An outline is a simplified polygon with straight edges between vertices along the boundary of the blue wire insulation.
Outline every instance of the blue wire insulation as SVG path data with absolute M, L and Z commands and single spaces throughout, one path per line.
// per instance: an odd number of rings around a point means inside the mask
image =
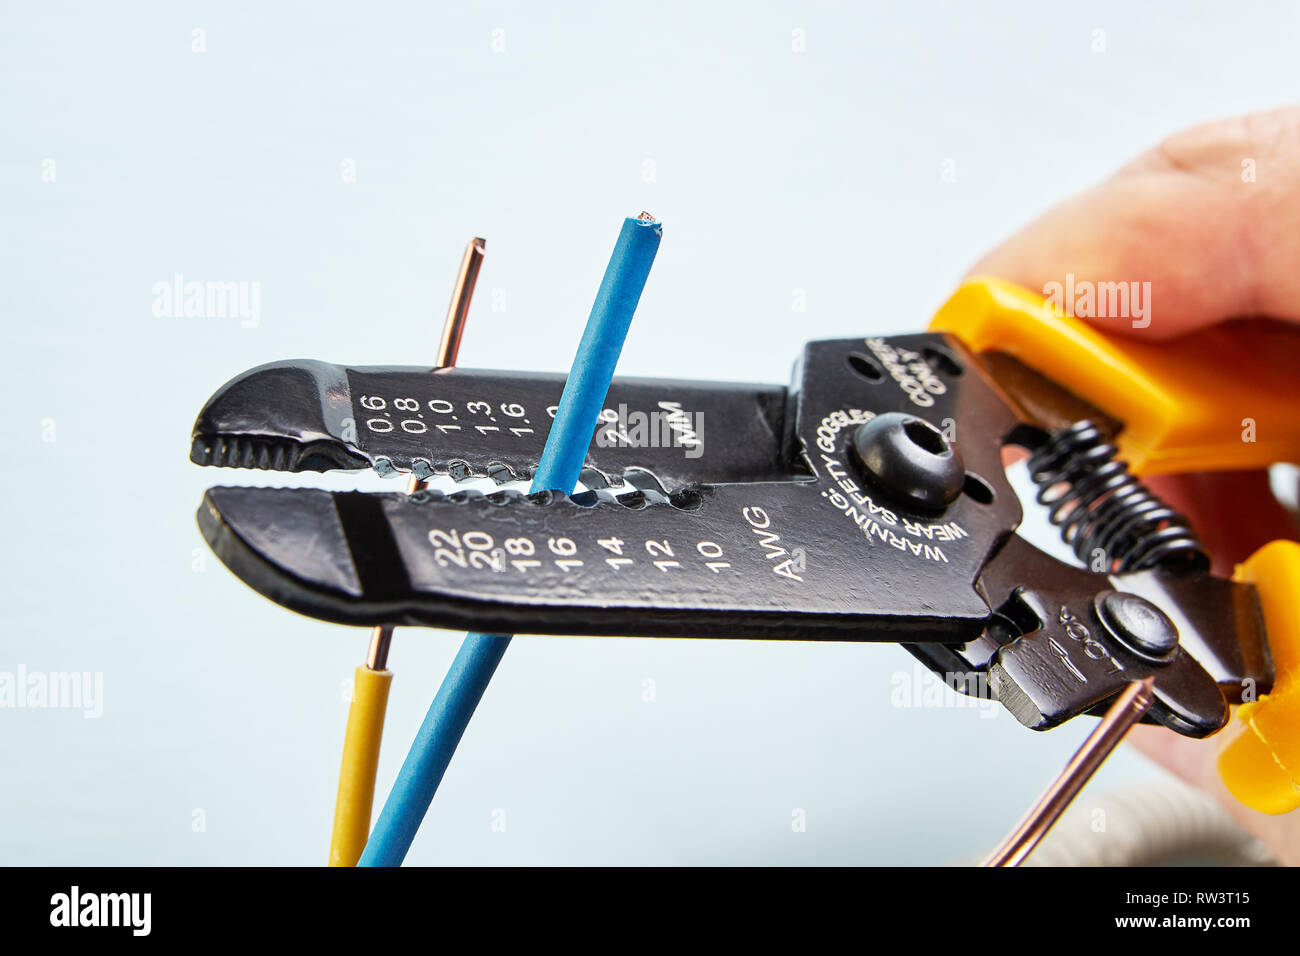
M 530 490 L 558 490 L 571 493 L 577 483 L 624 341 L 661 241 L 661 225 L 653 220 L 626 218 L 593 305 Z M 359 860 L 357 866 L 397 866 L 402 863 L 469 722 L 512 638 L 508 635 L 469 633 L 444 679 L 419 730 Z
M 571 493 L 576 486 L 629 328 L 660 243 L 661 228 L 658 222 L 631 218 L 625 220 L 595 300 L 566 383 L 531 488 L 532 492 L 555 490 Z

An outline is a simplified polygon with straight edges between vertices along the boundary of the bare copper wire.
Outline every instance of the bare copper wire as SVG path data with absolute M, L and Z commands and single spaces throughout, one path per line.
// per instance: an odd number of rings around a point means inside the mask
M 1117 698 L 1059 775 L 1039 798 L 1012 832 L 980 865 L 987 867 L 1019 866 L 1057 821 L 1064 811 L 1132 728 L 1147 712 L 1154 698 L 1154 678 L 1149 677 L 1129 684 Z
M 486 240 L 476 236 L 466 245 L 445 319 L 436 360 L 437 368 L 453 367 L 456 363 L 470 305 L 485 252 Z M 372 630 L 366 665 L 370 670 L 385 670 L 394 629 L 392 625 L 376 625 Z M 426 488 L 428 484 L 413 473 L 408 478 L 406 493 L 413 494 Z

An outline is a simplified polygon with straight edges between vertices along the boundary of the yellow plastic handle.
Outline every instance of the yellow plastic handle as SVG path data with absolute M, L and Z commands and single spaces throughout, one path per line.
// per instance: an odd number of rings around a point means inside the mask
M 1144 340 L 1138 330 L 1130 338 L 1104 333 L 1052 307 L 1042 296 L 1005 281 L 979 278 L 963 285 L 936 314 L 930 330 L 953 334 L 976 352 L 1005 352 L 1124 424 L 1115 442 L 1134 473 L 1145 474 L 1262 468 L 1278 462 L 1300 462 L 1300 327 L 1264 322 L 1226 323 L 1171 340 Z M 1275 540 L 1238 567 L 1233 578 L 1256 585 L 1276 674 L 1272 691 L 1238 709 L 1239 720 L 1218 761 L 1221 779 L 1238 800 L 1257 811 L 1279 815 L 1300 807 L 1300 543 Z
M 329 866 L 355 866 L 368 840 L 377 767 L 392 674 L 389 670 L 376 671 L 360 665 L 355 672 L 352 701 L 348 717 L 329 856 Z
M 936 314 L 929 328 L 954 335 L 976 352 L 997 351 L 1009 354 L 1125 424 L 1116 441 L 1134 473 L 1149 474 L 1262 468 L 1277 462 L 1300 462 L 1300 326 L 1258 321 L 1221 324 L 1168 341 L 1145 337 L 1139 328 L 1124 337 L 1098 331 L 1081 319 L 1063 314 L 1041 295 L 1002 280 L 982 278 L 964 283 Z
M 1300 543 L 1277 540 L 1263 547 L 1235 569 L 1234 580 L 1254 583 L 1259 595 L 1275 670 L 1273 690 L 1238 709 L 1239 727 L 1218 756 L 1218 769 L 1226 787 L 1244 804 L 1263 813 L 1278 814 L 1300 808 Z

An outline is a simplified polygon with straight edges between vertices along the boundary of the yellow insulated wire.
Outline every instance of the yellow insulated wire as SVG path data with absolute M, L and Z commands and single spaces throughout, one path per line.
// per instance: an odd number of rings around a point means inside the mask
M 369 838 L 375 778 L 392 673 L 385 668 L 393 627 L 381 624 L 373 627 L 367 665 L 358 667 L 355 674 L 353 697 L 346 730 L 329 858 L 329 866 L 355 866 Z M 439 369 L 455 365 L 477 277 L 485 255 L 485 240 L 475 237 L 466 245 L 445 320 L 436 364 Z M 425 483 L 411 473 L 406 491 L 411 494 L 426 488 Z
M 392 672 L 360 666 L 355 671 L 353 694 L 346 730 L 329 857 L 329 866 L 355 866 L 368 840 L 376 774 Z

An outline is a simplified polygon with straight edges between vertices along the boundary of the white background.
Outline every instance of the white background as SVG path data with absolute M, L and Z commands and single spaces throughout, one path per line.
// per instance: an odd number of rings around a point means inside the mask
M 784 382 L 804 339 L 919 330 L 977 255 L 1050 203 L 1095 181 L 1169 132 L 1201 120 L 1277 105 L 1297 96 L 1295 4 L 791 3 L 490 4 L 266 3 L 41 4 L 6 1 L 0 12 L 0 311 L 3 318 L 0 670 L 103 672 L 103 717 L 65 710 L 0 710 L 0 863 L 320 863 L 325 861 L 346 705 L 341 686 L 364 655 L 367 634 L 298 617 L 253 594 L 206 552 L 192 516 L 208 484 L 279 479 L 198 469 L 187 461 L 190 427 L 205 398 L 231 375 L 266 361 L 303 356 L 354 364 L 430 363 L 457 262 L 468 237 L 487 236 L 488 255 L 460 362 L 475 367 L 566 369 L 622 218 L 648 208 L 664 222 L 664 243 L 619 367 L 622 374 Z M 970 859 L 1009 827 L 1089 729 L 1083 722 L 1037 736 L 1000 711 L 891 706 L 892 675 L 914 671 L 906 652 L 886 646 L 521 638 L 510 648 L 408 858 L 417 863 L 926 863 Z M 394 687 L 378 786 L 383 796 L 461 636 L 452 632 L 401 630 L 394 642 Z M 261 322 L 154 317 L 151 288 L 179 272 L 192 280 L 260 282 Z M 1106 766 L 1097 789 L 1150 778 L 1158 771 L 1127 752 Z M 807 313 L 791 313 L 793 289 L 806 289 Z M 496 808 L 506 810 L 506 833 L 489 827 Z M 807 832 L 792 832 L 794 809 L 806 811 Z M 654 679 L 658 700 L 642 702 L 644 679 Z M 342 182 L 343 161 L 355 161 L 356 183 Z

